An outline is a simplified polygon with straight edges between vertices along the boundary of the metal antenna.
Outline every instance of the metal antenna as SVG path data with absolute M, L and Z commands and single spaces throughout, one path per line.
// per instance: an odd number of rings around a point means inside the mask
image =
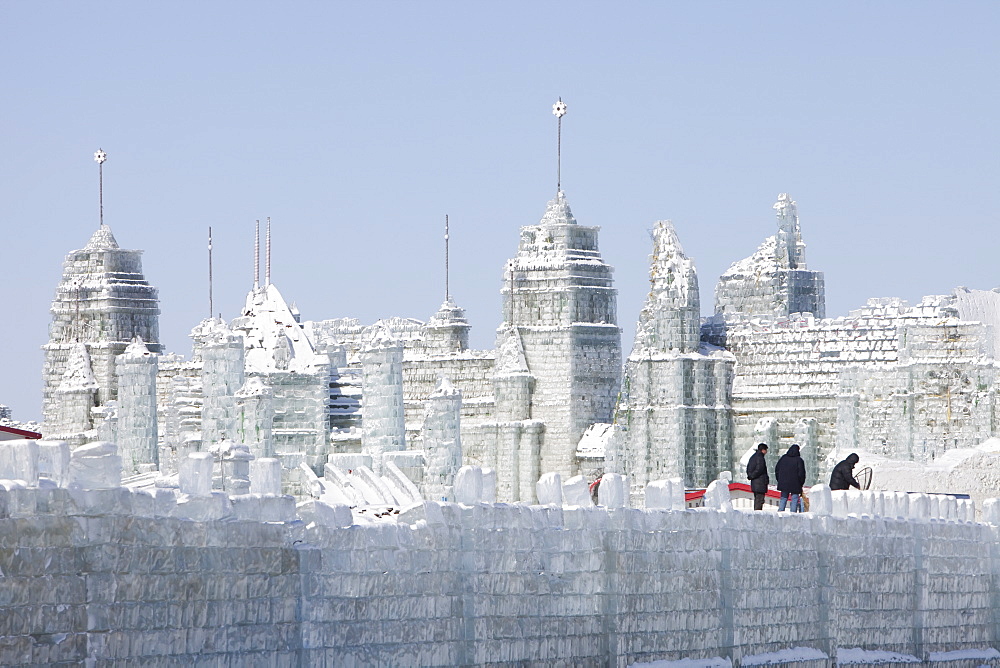
M 271 221 L 270 217 L 267 217 L 266 238 L 266 252 L 265 275 L 265 285 L 271 285 L 271 279 Z
M 213 270 L 212 253 L 213 249 L 212 238 L 212 229 L 210 225 L 208 228 L 208 270 L 209 304 L 209 317 L 211 318 L 214 312 L 213 289 Z
M 514 316 L 515 301 L 514 303 L 515 294 L 514 271 L 512 263 L 508 263 L 510 287 L 509 296 L 510 303 L 509 306 L 509 321 L 511 326 L 515 327 Z
M 562 101 L 561 96 L 552 108 L 552 112 L 557 118 L 557 193 L 561 191 L 561 122 L 562 118 L 567 112 L 567 105 Z
M 99 193 L 100 215 L 100 224 L 103 228 L 103 164 L 107 158 L 107 154 L 100 148 L 94 155 L 94 159 L 99 165 Z
M 446 301 L 450 301 L 449 270 L 449 241 L 450 237 L 449 230 L 449 217 L 446 213 L 445 236 L 444 235 L 445 244 L 445 272 L 446 294 Z
M 254 256 L 254 260 L 253 287 L 255 290 L 259 288 L 260 260 L 260 251 L 259 218 L 256 222 L 255 231 Z

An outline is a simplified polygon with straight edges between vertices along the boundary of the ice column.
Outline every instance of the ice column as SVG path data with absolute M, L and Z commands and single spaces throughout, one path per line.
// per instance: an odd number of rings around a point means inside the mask
M 220 324 L 206 340 L 201 352 L 203 361 L 202 380 L 204 399 L 202 411 L 202 445 L 203 451 L 223 439 L 237 441 L 236 392 L 244 385 L 244 347 L 242 337 L 233 333 L 224 326 Z
M 157 356 L 151 353 L 142 341 L 136 338 L 116 360 L 119 393 L 118 406 L 118 445 L 123 464 L 123 476 L 151 472 L 158 468 L 158 433 L 156 396 Z
M 381 455 L 387 452 L 405 450 L 405 427 L 403 397 L 403 346 L 382 323 L 376 323 L 372 337 L 361 351 L 362 381 L 362 451 L 372 456 L 376 471 L 381 471 Z
M 274 448 L 272 436 L 272 427 L 274 415 L 274 392 L 258 377 L 252 375 L 237 392 L 235 396 L 237 416 L 237 437 L 240 442 L 246 444 L 255 457 L 262 458 L 274 457 Z
M 421 432 L 426 458 L 426 467 L 422 487 L 422 492 L 425 498 L 432 500 L 454 501 L 454 491 L 455 477 L 462 464 L 462 451 L 460 435 L 460 424 L 462 393 L 446 378 L 442 376 L 435 390 L 425 403 L 425 416 Z

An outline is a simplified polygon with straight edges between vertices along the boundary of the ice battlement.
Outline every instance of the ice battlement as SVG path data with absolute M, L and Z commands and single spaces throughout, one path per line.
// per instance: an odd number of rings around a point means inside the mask
M 874 665 L 891 652 L 943 667 L 968 668 L 996 661 L 1000 559 L 1000 512 L 995 501 L 984 505 L 985 524 L 970 521 L 969 506 L 946 497 L 813 491 L 814 514 L 733 511 L 724 485 L 712 485 L 702 509 L 587 507 L 576 480 L 545 479 L 538 492 L 584 506 L 423 502 L 367 514 L 314 500 L 298 504 L 283 495 L 211 492 L 210 455 L 196 456 L 179 489 L 130 490 L 116 484 L 114 446 L 94 443 L 65 458 L 61 447 L 22 443 L 0 455 L 1 475 L 30 479 L 0 482 L 0 664 L 84 663 L 97 657 L 118 662 L 296 665 L 513 665 L 558 663 L 627 665 L 638 661 L 721 658 L 737 666 L 766 654 L 785 666 L 828 666 L 841 655 L 860 665 Z M 676 507 L 676 493 L 646 494 L 647 503 Z

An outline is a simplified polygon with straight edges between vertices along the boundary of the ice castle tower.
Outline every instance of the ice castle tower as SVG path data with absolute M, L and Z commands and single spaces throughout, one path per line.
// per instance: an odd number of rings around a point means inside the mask
M 540 453 L 540 471 L 575 475 L 578 467 L 575 454 L 577 445 L 588 426 L 596 422 L 610 422 L 619 388 L 621 372 L 621 331 L 617 324 L 616 291 L 613 287 L 613 268 L 601 259 L 597 241 L 599 228 L 577 225 L 563 191 L 548 203 L 539 225 L 522 227 L 518 252 L 506 265 L 502 292 L 504 303 L 502 328 L 513 327 L 519 333 L 529 372 L 535 379 L 531 402 L 531 418 L 545 423 L 545 434 Z
M 731 465 L 732 441 L 731 392 L 735 359 L 731 354 L 699 343 L 700 302 L 697 277 L 693 261 L 685 256 L 673 226 L 669 221 L 659 221 L 654 228 L 650 272 L 650 292 L 638 319 L 635 345 L 627 360 L 620 404 L 616 416 L 617 432 L 608 445 L 607 471 L 628 475 L 636 492 L 650 482 L 662 479 L 681 478 L 688 487 L 705 486 Z
M 43 434 L 60 430 L 60 411 L 58 391 L 72 350 L 78 343 L 85 346 L 94 381 L 97 385 L 94 407 L 99 408 L 118 398 L 116 360 L 134 339 L 142 340 L 151 354 L 163 352 L 158 337 L 158 290 L 148 283 L 142 273 L 141 258 L 142 250 L 121 250 L 109 226 L 102 224 L 83 249 L 69 252 L 63 266 L 63 274 L 50 309 L 52 316 L 48 343 L 43 346 L 45 357 L 43 372 Z
M 766 239 L 752 256 L 735 263 L 723 274 L 716 288 L 716 313 L 728 323 L 761 316 L 785 317 L 793 313 L 808 313 L 817 318 L 825 317 L 824 273 L 807 269 L 796 203 L 785 193 L 781 193 L 773 207 L 777 213 L 778 233 Z

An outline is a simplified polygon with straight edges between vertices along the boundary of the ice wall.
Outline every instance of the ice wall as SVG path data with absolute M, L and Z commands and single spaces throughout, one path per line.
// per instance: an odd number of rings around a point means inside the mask
M 337 509 L 315 502 L 303 506 L 301 523 L 285 497 L 213 495 L 205 485 L 186 495 L 162 488 L 153 495 L 118 489 L 27 489 L 6 483 L 0 491 L 0 569 L 0 665 L 118 662 L 122 663 L 262 665 L 628 665 L 642 660 L 721 660 L 749 666 L 763 654 L 794 668 L 821 668 L 840 655 L 861 666 L 876 664 L 890 652 L 912 657 L 939 657 L 928 665 L 967 668 L 993 663 L 998 644 L 997 601 L 998 528 L 963 520 L 895 519 L 870 515 L 859 495 L 845 506 L 855 517 L 729 512 L 420 503 L 390 518 L 361 519 L 351 526 Z M 87 459 L 108 457 L 99 447 Z M 873 658 L 858 661 L 858 648 Z

